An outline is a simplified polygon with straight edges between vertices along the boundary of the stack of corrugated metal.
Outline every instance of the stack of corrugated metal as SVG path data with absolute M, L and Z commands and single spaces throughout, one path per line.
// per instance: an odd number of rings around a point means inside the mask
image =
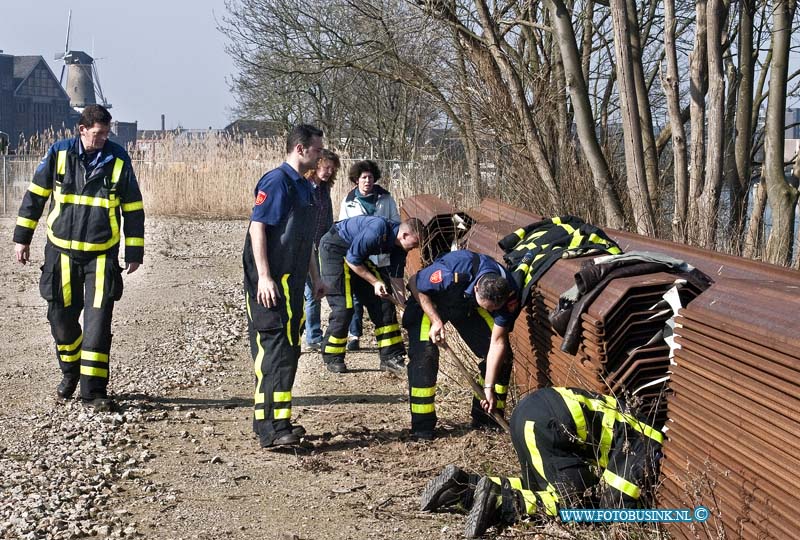
M 678 344 L 671 382 L 674 393 L 669 405 L 670 422 L 663 466 L 665 480 L 661 489 L 663 506 L 690 507 L 701 504 L 713 510 L 708 530 L 699 530 L 700 537 L 719 538 L 716 528 L 723 527 L 726 538 L 761 539 L 795 538 L 800 517 L 800 508 L 796 503 L 800 485 L 797 435 L 800 431 L 800 338 L 796 329 L 800 306 L 800 282 L 790 284 L 766 280 L 732 280 L 719 280 L 693 303 L 681 311 L 676 330 Z M 694 530 L 685 526 L 675 527 L 674 536 L 694 537 Z

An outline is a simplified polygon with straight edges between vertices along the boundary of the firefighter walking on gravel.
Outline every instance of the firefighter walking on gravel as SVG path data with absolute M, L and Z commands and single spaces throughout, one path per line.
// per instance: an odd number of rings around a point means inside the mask
M 322 352 L 323 360 L 328 370 L 335 373 L 346 373 L 345 356 L 349 325 L 354 311 L 353 296 L 359 299 L 366 308 L 375 326 L 375 335 L 378 345 L 381 369 L 401 376 L 405 371 L 405 349 L 392 298 L 391 278 L 402 278 L 405 266 L 406 253 L 420 245 L 424 228 L 422 222 L 414 218 L 402 223 L 393 222 L 378 216 L 357 216 L 338 222 L 323 237 L 320 244 L 322 278 L 325 284 L 331 312 L 327 331 L 323 341 Z M 389 261 L 389 267 L 378 268 L 368 258 L 379 254 Z
M 254 205 L 243 251 L 244 281 L 251 353 L 254 359 L 255 383 L 253 428 L 262 447 L 268 447 L 297 444 L 305 431 L 304 427 L 291 424 L 292 389 L 301 351 L 300 333 L 304 317 L 304 290 L 307 276 L 311 275 L 313 294 L 319 298 L 324 291 L 313 255 L 314 231 L 317 210 L 313 204 L 313 186 L 302 176 L 316 165 L 322 151 L 322 131 L 310 125 L 299 125 L 288 134 L 286 162 L 261 177 L 254 191 Z
M 485 413 L 480 401 L 486 401 L 488 413 L 496 411 L 502 416 L 512 367 L 512 354 L 508 336 L 519 313 L 519 294 L 515 283 L 507 269 L 488 256 L 465 250 L 459 250 L 444 254 L 409 280 L 409 289 L 412 294 L 403 316 L 403 325 L 409 333 L 409 357 L 408 374 L 413 438 L 432 440 L 437 419 L 434 402 L 439 364 L 439 346 L 445 346 L 445 324 L 449 321 L 475 355 L 480 358 L 478 383 L 482 386 L 485 395 L 472 397 L 472 427 L 498 427 L 497 423 Z
M 128 155 L 122 147 L 108 140 L 111 116 L 103 106 L 88 105 L 79 119 L 78 136 L 56 142 L 38 165 L 21 205 L 13 234 L 17 261 L 25 265 L 29 260 L 32 237 L 49 199 L 50 205 L 47 221 L 47 238 L 39 292 L 48 303 L 48 318 L 56 346 L 56 354 L 63 377 L 56 394 L 63 399 L 71 398 L 80 381 L 80 397 L 85 404 L 99 411 L 109 411 L 113 404 L 108 398 L 109 360 L 112 336 L 111 326 L 114 303 L 121 298 L 123 290 L 122 269 L 118 262 L 121 233 L 124 237 L 126 269 L 129 274 L 137 270 L 143 260 L 144 244 L 144 213 L 141 193 Z M 83 328 L 78 320 L 83 311 Z

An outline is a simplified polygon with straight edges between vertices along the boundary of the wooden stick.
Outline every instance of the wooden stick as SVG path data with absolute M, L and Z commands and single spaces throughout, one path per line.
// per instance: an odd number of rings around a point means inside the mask
M 484 390 L 476 382 L 471 373 L 445 343 L 442 344 L 438 345 L 440 349 L 444 349 L 449 360 L 453 362 L 469 384 L 473 391 L 479 396 L 484 396 Z M 495 409 L 491 415 L 498 424 L 509 434 L 511 433 L 509 424 L 507 422 Z

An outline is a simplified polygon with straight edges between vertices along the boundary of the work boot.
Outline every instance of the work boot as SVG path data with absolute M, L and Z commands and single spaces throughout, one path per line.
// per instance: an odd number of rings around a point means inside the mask
M 65 400 L 71 398 L 79 382 L 79 376 L 75 375 L 64 375 L 62 379 L 57 388 L 57 393 L 58 397 Z
M 500 489 L 489 477 L 482 477 L 476 487 L 474 494 L 474 501 L 466 520 L 465 535 L 468 538 L 477 538 L 482 536 L 489 527 L 498 523 L 500 517 L 498 509 Z
M 432 430 L 412 430 L 410 437 L 412 440 L 421 441 L 431 441 L 435 439 L 435 432 Z
M 347 369 L 346 365 L 342 359 L 341 361 L 325 362 L 327 370 L 333 373 L 346 373 Z
M 404 357 L 401 354 L 393 357 L 385 359 L 381 359 L 380 364 L 380 371 L 387 371 L 401 378 L 406 373 L 406 369 Z
M 463 510 L 467 510 L 472 501 L 472 491 L 474 491 L 477 475 L 471 475 L 450 463 L 440 474 L 428 482 L 421 495 L 420 505 L 421 511 L 434 511 L 438 509 L 453 506 L 461 505 Z
M 261 448 L 267 448 L 290 445 L 297 445 L 300 441 L 300 437 L 291 431 L 287 429 L 275 433 L 271 441 L 266 444 L 261 440 Z
M 359 337 L 349 336 L 346 345 L 346 351 L 360 351 L 360 341 Z
M 82 399 L 82 403 L 85 408 L 90 408 L 97 412 L 111 412 L 114 408 L 114 402 L 110 399 L 106 397 L 99 397 L 92 399 Z
M 302 425 L 296 424 L 291 424 L 289 429 L 291 433 L 301 438 L 306 435 L 307 431 L 306 430 Z

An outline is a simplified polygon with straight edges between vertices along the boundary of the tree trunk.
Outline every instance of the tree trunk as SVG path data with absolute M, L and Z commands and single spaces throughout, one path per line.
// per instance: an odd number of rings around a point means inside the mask
M 707 43 L 709 72 L 708 105 L 707 109 L 708 123 L 708 143 L 705 179 L 700 202 L 698 225 L 698 237 L 700 245 L 708 249 L 714 249 L 716 236 L 720 189 L 723 181 L 725 126 L 725 80 L 722 53 L 722 24 L 724 19 L 723 4 L 722 0 L 709 0 L 707 6 Z
M 739 61 L 739 83 L 736 114 L 734 151 L 735 155 L 735 176 L 730 183 L 731 210 L 730 219 L 731 234 L 734 242 L 741 243 L 742 239 L 752 167 L 751 155 L 753 135 L 752 110 L 753 106 L 754 66 L 754 55 L 753 40 L 755 5 L 755 0 L 742 0 L 740 10 L 738 55 Z
M 683 119 L 681 118 L 679 80 L 679 76 L 675 40 L 676 21 L 675 16 L 675 0 L 665 0 L 665 30 L 664 35 L 667 66 L 666 76 L 661 78 L 667 100 L 672 139 L 674 169 L 674 210 L 672 222 L 673 241 L 683 243 L 686 239 L 686 225 L 689 182 L 686 137 Z
M 519 74 L 514 70 L 505 54 L 501 49 L 496 26 L 489 13 L 489 9 L 484 0 L 476 0 L 475 4 L 484 34 L 483 40 L 491 56 L 501 73 L 505 82 L 508 86 L 509 96 L 514 107 L 526 142 L 526 146 L 538 174 L 542 181 L 547 192 L 547 198 L 553 208 L 560 208 L 560 196 L 552 167 L 545 154 L 540 136 L 534 121 Z
M 794 216 L 798 193 L 797 189 L 787 183 L 784 174 L 783 158 L 784 150 L 786 96 L 791 32 L 796 0 L 778 0 L 774 2 L 773 17 L 772 62 L 770 68 L 769 95 L 765 128 L 765 159 L 763 168 L 772 220 L 770 235 L 767 241 L 765 256 L 766 261 L 776 264 L 787 265 L 791 262 L 792 237 L 794 233 Z
M 589 0 L 585 2 L 583 21 L 583 30 L 581 52 L 581 66 L 583 78 L 585 83 L 589 80 L 589 75 L 593 45 L 592 38 L 594 32 L 593 27 L 594 8 L 595 4 L 593 0 Z
M 697 0 L 696 9 L 696 20 L 694 49 L 690 56 L 691 71 L 690 76 L 690 134 L 691 138 L 690 153 L 689 198 L 688 222 L 692 223 L 691 232 L 687 231 L 689 241 L 696 241 L 698 234 L 696 224 L 698 217 L 698 203 L 702 193 L 705 167 L 705 97 L 707 89 L 707 37 L 706 0 Z
M 763 239 L 763 219 L 766 206 L 767 194 L 765 183 L 762 177 L 762 181 L 755 185 L 753 197 L 753 203 L 747 230 L 745 237 L 743 256 L 747 258 L 759 258 L 762 249 Z
M 580 143 L 593 174 L 595 189 L 602 202 L 607 226 L 620 229 L 624 228 L 624 215 L 619 197 L 613 186 L 611 174 L 607 162 L 596 137 L 595 125 L 585 81 L 583 77 L 576 41 L 571 22 L 571 15 L 561 0 L 547 0 L 547 6 L 551 13 L 552 27 L 555 34 L 561 51 L 567 84 L 569 89 Z
M 622 115 L 626 162 L 627 184 L 633 212 L 633 219 L 638 233 L 647 236 L 653 236 L 655 229 L 652 209 L 650 203 L 646 177 L 641 125 L 638 119 L 639 109 L 630 46 L 630 34 L 626 10 L 626 0 L 611 0 L 610 4 L 614 31 L 615 53 L 617 68 L 617 78 L 619 82 L 620 106 Z
M 632 68 L 634 77 L 637 99 L 639 120 L 641 128 L 646 178 L 651 207 L 654 211 L 658 206 L 658 181 L 659 177 L 658 164 L 658 157 L 655 145 L 655 137 L 652 119 L 648 87 L 645 78 L 642 63 L 642 56 L 641 37 L 635 0 L 626 0 L 626 10 L 628 21 L 628 30 L 630 38 Z

